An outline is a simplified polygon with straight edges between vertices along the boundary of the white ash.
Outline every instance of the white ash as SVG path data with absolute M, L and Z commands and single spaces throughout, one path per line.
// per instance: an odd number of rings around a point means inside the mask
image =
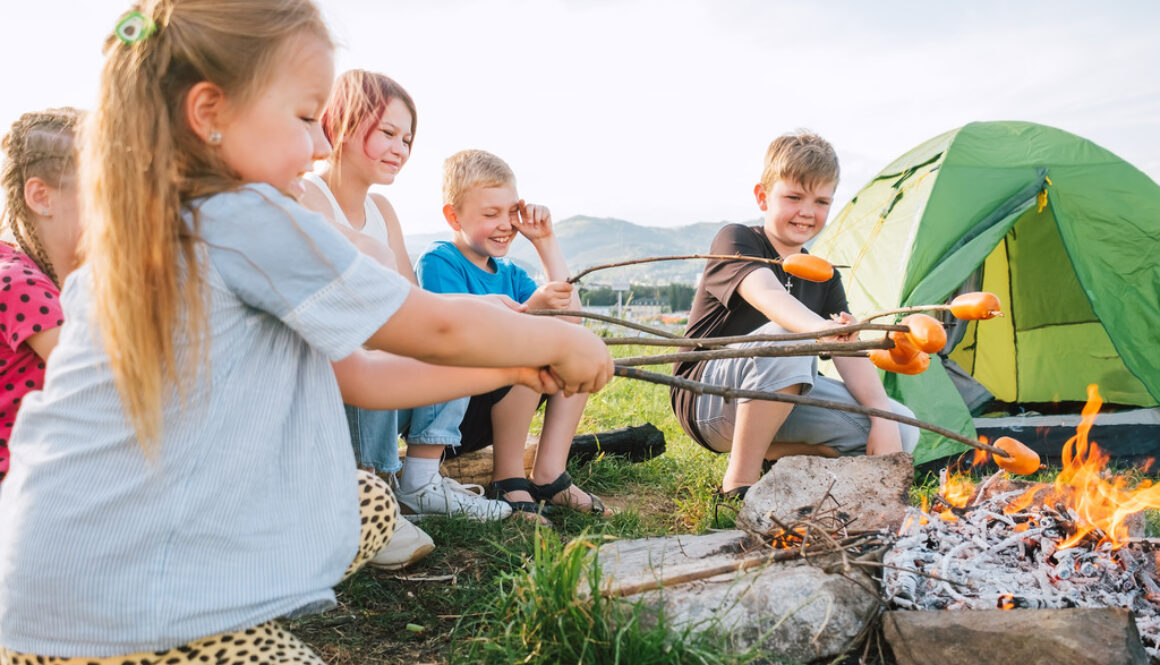
M 901 533 L 883 560 L 887 567 L 882 575 L 886 598 L 893 607 L 912 610 L 1021 608 L 1120 607 L 1132 610 L 1147 653 L 1154 662 L 1160 659 L 1160 585 L 1156 584 L 1157 555 L 1148 544 L 1132 543 L 1115 550 L 1109 542 L 1096 546 L 1098 535 L 1090 535 L 1078 545 L 1061 551 L 1057 545 L 1074 533 L 1075 514 L 1063 506 L 1033 505 L 1020 512 L 1004 515 L 1003 508 L 1022 491 L 996 495 L 971 507 L 955 521 L 944 521 L 936 514 L 928 515 L 926 524 L 920 524 L 923 512 L 910 508 Z

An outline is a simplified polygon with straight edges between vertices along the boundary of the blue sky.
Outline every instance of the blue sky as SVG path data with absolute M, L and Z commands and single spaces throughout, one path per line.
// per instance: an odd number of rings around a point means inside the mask
M 414 154 L 394 185 L 382 190 L 394 204 L 408 233 L 442 231 L 438 183 L 442 159 L 468 147 L 489 149 L 512 163 L 522 196 L 549 206 L 558 220 L 576 214 L 616 217 L 651 226 L 752 219 L 758 214 L 751 197 L 765 147 L 775 135 L 805 126 L 832 140 L 842 161 L 843 179 L 836 198 L 839 206 L 892 159 L 929 137 L 974 120 L 1023 120 L 1052 125 L 1091 139 L 1160 180 L 1160 2 L 809 2 L 678 0 L 321 0 L 339 42 L 338 68 L 362 67 L 391 75 L 413 93 L 420 114 Z M 127 3 L 120 0 L 72 0 L 67 6 L 6 2 L 0 14 L 9 30 L 0 47 L 6 93 L 0 99 L 0 122 L 5 128 L 22 111 L 54 105 L 92 106 L 100 64 L 100 44 Z

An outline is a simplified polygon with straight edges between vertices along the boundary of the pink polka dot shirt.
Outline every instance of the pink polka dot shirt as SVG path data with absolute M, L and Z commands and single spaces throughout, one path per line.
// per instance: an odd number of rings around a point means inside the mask
M 29 338 L 41 332 L 60 326 L 64 322 L 59 300 L 59 290 L 29 257 L 7 243 L 0 242 L 0 337 L 3 341 L 0 345 L 0 482 L 7 473 L 9 466 L 8 443 L 21 401 L 27 393 L 42 388 L 45 372 L 45 361 L 26 343 Z

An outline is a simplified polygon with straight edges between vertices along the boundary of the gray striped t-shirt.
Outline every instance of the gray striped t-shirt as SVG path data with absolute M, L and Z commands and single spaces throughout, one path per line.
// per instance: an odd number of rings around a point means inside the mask
M 0 488 L 0 645 L 25 654 L 102 657 L 169 648 L 211 634 L 249 627 L 276 617 L 326 608 L 334 604 L 333 588 L 356 553 L 359 529 L 355 468 L 338 388 L 329 362 L 353 352 L 399 308 L 411 288 L 406 280 L 363 256 L 325 220 L 266 185 L 253 185 L 201 201 L 198 226 L 206 248 L 203 266 L 210 292 L 208 377 L 187 387 L 185 404 L 171 394 L 165 408 L 162 441 L 147 459 L 125 418 L 98 332 L 90 323 L 88 267 L 70 275 L 61 298 L 67 319 L 47 368 L 45 389 L 26 398 L 11 439 L 12 471 Z

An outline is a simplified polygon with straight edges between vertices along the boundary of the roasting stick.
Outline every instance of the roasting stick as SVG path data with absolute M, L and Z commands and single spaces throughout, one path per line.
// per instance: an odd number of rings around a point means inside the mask
M 809 405 L 852 412 L 895 421 L 925 429 L 977 449 L 984 450 L 1000 457 L 1009 457 L 1008 453 L 999 448 L 970 439 L 948 429 L 888 411 L 788 394 L 737 390 L 646 371 L 618 364 L 615 371 L 618 376 L 687 389 L 697 394 L 714 394 L 729 399 L 735 398 L 760 399 Z M 586 317 L 628 327 L 683 343 L 686 339 L 665 331 L 615 318 L 577 310 L 530 310 L 529 314 L 555 316 Z M 832 335 L 847 332 L 847 328 L 863 330 L 867 324 L 863 323 L 833 328 L 825 332 Z M 718 344 L 720 340 L 733 338 L 702 338 L 700 342 Z M 906 326 L 884 326 L 880 328 L 901 329 L 906 330 Z M 804 339 L 816 338 L 814 333 L 804 335 Z M 757 336 L 741 336 L 755 342 Z M 844 349 L 849 349 L 852 343 L 842 343 Z M 650 360 L 650 364 L 658 364 L 662 361 Z M 745 349 L 753 356 L 755 349 Z
M 730 563 L 666 576 L 656 576 L 640 581 L 607 588 L 600 592 L 605 598 L 618 598 L 669 587 L 733 572 L 741 572 L 772 563 L 800 558 L 803 554 L 818 555 L 837 552 L 832 545 L 826 544 L 818 544 L 802 549 L 795 548 L 787 549 L 763 550 Z M 864 534 L 843 539 L 837 543 L 839 548 L 857 547 L 869 539 Z
M 587 318 L 617 325 L 654 335 L 664 340 L 641 338 L 608 338 L 604 340 L 607 344 L 634 344 L 660 346 L 682 346 L 711 348 L 746 342 L 777 342 L 811 340 L 823 336 L 831 336 L 866 331 L 897 332 L 905 332 L 909 330 L 908 326 L 861 323 L 839 326 L 816 332 L 757 335 L 743 335 L 720 337 L 688 338 L 657 328 L 610 316 L 579 310 L 536 309 L 525 312 L 532 315 Z
M 866 323 L 876 319 L 894 315 L 931 311 L 950 311 L 951 307 L 948 303 L 938 305 L 921 305 L 885 310 L 869 315 L 861 319 L 861 322 Z
M 678 255 L 655 257 L 650 257 L 598 265 L 589 267 L 570 277 L 566 281 L 572 284 L 579 282 L 582 278 L 593 272 L 606 269 L 653 262 L 700 259 L 717 260 L 744 261 L 764 263 L 774 265 L 780 265 L 784 262 L 780 259 L 770 259 L 759 257 L 736 255 L 690 254 L 688 255 Z M 847 268 L 850 266 L 836 265 L 833 268 Z
M 710 384 L 642 370 L 636 368 L 616 365 L 614 375 L 679 388 L 701 395 L 708 394 L 720 396 L 727 400 L 740 398 L 793 403 L 861 414 L 899 422 L 930 431 L 977 449 L 986 451 L 1001 457 L 1010 457 L 1007 452 L 994 446 L 975 441 L 956 432 L 930 423 L 889 411 L 792 394 L 746 390 L 717 386 Z
M 1001 310 L 1001 303 L 995 294 L 988 292 L 971 292 L 958 295 L 948 304 L 926 305 L 918 305 L 882 311 L 863 318 L 861 322 L 868 322 L 874 319 L 893 315 L 927 311 L 950 311 L 956 318 L 966 320 L 983 320 L 1004 316 Z
M 667 339 L 678 340 L 684 338 L 671 332 L 618 318 L 579 310 L 567 310 L 537 309 L 526 311 L 527 314 L 543 316 L 559 316 L 581 318 L 587 318 L 614 324 L 650 334 Z
M 779 342 L 812 340 L 824 336 L 844 334 L 855 332 L 907 332 L 909 328 L 903 325 L 888 325 L 868 323 L 856 323 L 816 332 L 769 334 L 759 334 L 697 338 L 688 338 L 684 337 L 657 339 L 634 337 L 622 337 L 602 338 L 606 345 L 629 345 L 716 348 L 738 343 L 753 342 Z M 552 315 L 555 310 L 534 310 L 530 313 Z M 603 317 L 609 319 L 613 317 Z
M 884 338 L 875 340 L 852 342 L 805 343 L 743 348 L 729 348 L 626 357 L 615 360 L 617 365 L 627 367 L 634 366 L 668 364 L 678 362 L 692 362 L 715 359 L 750 357 L 782 357 L 857 352 L 873 349 L 885 349 L 893 347 L 893 343 Z

